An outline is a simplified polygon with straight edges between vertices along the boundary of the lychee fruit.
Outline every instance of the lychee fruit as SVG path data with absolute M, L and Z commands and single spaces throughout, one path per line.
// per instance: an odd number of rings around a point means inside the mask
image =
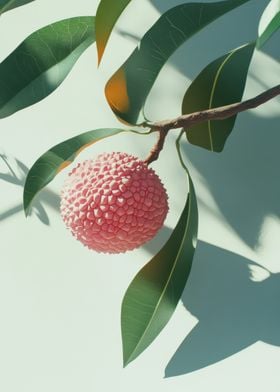
M 100 154 L 96 160 L 87 160 L 77 165 L 70 173 L 64 185 L 61 195 L 61 215 L 66 225 L 77 239 L 90 249 L 105 253 L 120 253 L 135 249 L 153 238 L 162 226 L 168 211 L 168 197 L 164 187 L 156 173 L 143 161 L 136 157 L 125 153 L 113 152 Z

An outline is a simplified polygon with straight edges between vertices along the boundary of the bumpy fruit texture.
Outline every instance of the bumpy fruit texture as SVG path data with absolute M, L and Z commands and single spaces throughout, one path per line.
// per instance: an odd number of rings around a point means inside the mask
M 73 235 L 87 247 L 98 252 L 109 253 L 119 253 L 134 249 L 151 240 L 162 226 L 168 211 L 167 193 L 159 178 L 152 169 L 136 157 L 123 153 L 112 152 L 99 155 L 95 161 L 87 160 L 79 164 L 72 170 L 63 187 L 61 205 L 61 215 L 67 227 L 71 230 Z

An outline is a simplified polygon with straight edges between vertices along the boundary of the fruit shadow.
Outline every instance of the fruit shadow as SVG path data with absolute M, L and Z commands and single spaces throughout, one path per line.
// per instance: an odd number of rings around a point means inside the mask
M 164 225 L 159 231 L 155 237 L 150 241 L 142 246 L 142 248 L 146 250 L 149 254 L 154 255 L 158 253 L 163 246 L 167 241 L 171 235 L 173 230 L 169 227 L 165 225 Z
M 9 172 L 0 172 L 0 180 L 16 185 L 23 189 L 24 188 L 25 180 L 29 170 L 27 166 L 21 161 L 17 159 L 13 159 L 5 154 L 1 152 L 0 158 L 5 165 Z M 40 197 L 34 202 L 31 212 L 31 214 L 35 214 L 42 223 L 46 225 L 50 225 L 50 221 L 46 210 L 43 205 L 44 203 L 56 211 L 59 211 L 60 200 L 58 196 L 54 192 L 49 189 L 45 189 L 40 193 Z M 23 213 L 23 204 L 19 203 L 12 207 L 6 211 L 0 213 L 0 222 L 15 215 L 19 213 Z
M 165 370 L 165 376 L 168 378 L 193 372 L 223 360 L 260 341 L 273 345 L 280 346 L 280 336 L 279 332 L 280 316 L 278 299 L 280 294 L 280 273 L 272 273 L 264 269 L 256 263 L 239 255 L 218 247 L 199 241 L 190 277 L 182 297 L 183 303 L 187 310 L 198 319 L 198 323 L 188 335 L 172 357 Z

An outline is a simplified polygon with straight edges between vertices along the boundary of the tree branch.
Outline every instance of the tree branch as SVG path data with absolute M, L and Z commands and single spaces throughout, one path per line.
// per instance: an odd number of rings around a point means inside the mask
M 159 138 L 157 143 L 153 148 L 145 162 L 149 164 L 157 159 L 163 147 L 166 136 L 169 130 L 181 128 L 189 128 L 195 125 L 206 121 L 215 120 L 223 120 L 246 110 L 255 108 L 280 95 L 280 84 L 251 99 L 245 101 L 224 106 L 197 112 L 180 116 L 174 119 L 151 123 L 145 123 L 144 125 L 149 127 L 153 130 L 159 132 Z

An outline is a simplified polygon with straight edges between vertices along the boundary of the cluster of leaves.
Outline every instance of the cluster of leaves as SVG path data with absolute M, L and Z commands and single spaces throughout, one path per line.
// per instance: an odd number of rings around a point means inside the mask
M 182 132 L 177 142 L 179 158 L 188 175 L 188 183 L 187 200 L 179 221 L 170 238 L 160 251 L 136 276 L 130 285 L 125 295 L 122 306 L 122 330 L 124 361 L 125 365 L 137 357 L 155 339 L 172 315 L 180 298 L 189 275 L 195 250 L 198 225 L 198 217 L 196 197 L 192 181 L 180 153 L 180 138 L 186 135 L 190 143 L 212 151 L 221 151 L 234 126 L 235 116 L 222 121 L 207 121 Z M 77 17 L 60 21 L 44 27 L 27 37 L 0 65 L 0 118 L 4 118 L 45 98 L 61 84 L 71 70 L 77 60 L 89 46 L 96 42 L 99 62 L 100 63 L 111 33 L 120 15 L 129 4 L 131 0 L 101 0 L 95 17 L 91 16 Z M 147 98 L 160 71 L 170 57 L 179 46 L 214 20 L 252 0 L 227 0 L 210 3 L 185 3 L 172 8 L 160 17 L 142 38 L 140 44 L 108 81 L 105 91 L 108 103 L 113 111 L 120 120 L 134 126 L 141 124 L 141 114 Z M 280 26 L 280 0 L 270 0 L 260 20 L 258 36 L 254 42 L 246 43 L 210 63 L 202 71 L 187 89 L 182 105 L 182 113 L 185 114 L 230 104 L 241 100 L 245 86 L 248 71 L 254 50 L 260 48 Z M 99 129 L 80 134 L 53 147 L 39 158 L 28 173 L 24 191 L 24 208 L 27 214 L 34 198 L 57 174 L 74 160 L 81 150 L 100 140 L 130 130 L 118 129 Z M 0 14 L 31 2 L 33 0 L 0 0 Z

